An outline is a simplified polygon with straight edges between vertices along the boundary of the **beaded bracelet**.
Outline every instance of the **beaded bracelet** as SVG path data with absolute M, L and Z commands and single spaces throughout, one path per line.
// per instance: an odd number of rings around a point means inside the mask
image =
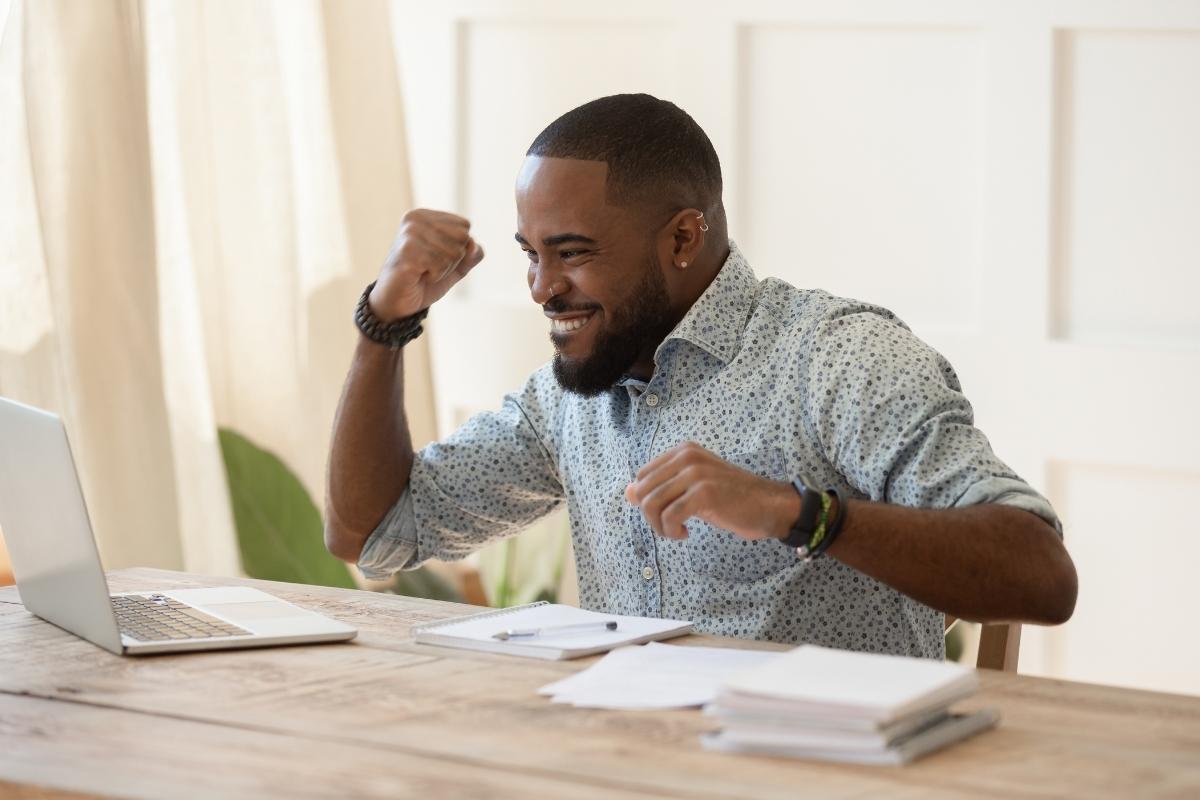
M 847 513 L 847 505 L 835 489 L 827 488 L 823 494 L 824 505 L 826 512 L 832 504 L 832 500 L 837 500 L 837 513 L 822 531 L 822 525 L 818 527 L 808 545 L 797 548 L 798 554 L 806 560 L 817 558 L 824 554 L 832 545 L 843 527 Z M 822 523 L 825 523 L 823 514 Z
M 828 492 L 821 492 L 820 497 L 821 503 L 821 507 L 818 524 L 813 533 L 807 546 L 810 552 L 815 551 L 826 536 L 826 531 L 829 520 L 829 512 L 832 502 Z
M 394 352 L 420 335 L 423 329 L 421 324 L 428 314 L 428 307 L 411 315 L 386 323 L 376 317 L 370 308 L 368 298 L 376 283 L 372 281 L 364 290 L 355 309 L 354 320 L 361 333 L 372 341 L 390 347 Z

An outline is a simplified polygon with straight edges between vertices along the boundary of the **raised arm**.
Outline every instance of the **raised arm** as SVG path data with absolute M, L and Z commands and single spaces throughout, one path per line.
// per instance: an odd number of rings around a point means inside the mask
M 403 353 L 362 336 L 356 347 L 334 422 L 327 476 L 325 543 L 330 553 L 348 562 L 356 562 L 368 537 L 407 486 L 413 462 L 413 449 L 403 403 Z M 483 251 L 470 235 L 468 220 L 445 212 L 418 209 L 407 212 L 368 301 L 372 314 L 385 323 L 411 316 L 432 305 L 483 259 Z

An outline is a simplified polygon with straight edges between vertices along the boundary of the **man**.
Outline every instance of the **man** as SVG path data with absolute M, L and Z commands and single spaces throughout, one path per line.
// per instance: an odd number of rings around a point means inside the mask
M 718 157 L 704 132 L 677 106 L 645 95 L 618 95 L 587 103 L 553 122 L 531 145 L 517 181 L 517 241 L 527 257 L 530 293 L 549 318 L 556 356 L 495 412 L 477 415 L 447 440 L 413 453 L 402 406 L 403 344 L 418 333 L 423 312 L 484 258 L 464 218 L 422 209 L 407 214 L 381 275 L 360 301 L 357 318 L 365 334 L 357 346 L 335 424 L 329 473 L 326 543 L 332 553 L 379 577 L 433 558 L 460 558 L 491 540 L 512 534 L 565 502 L 569 510 L 583 606 L 613 613 L 686 618 L 708 633 L 943 658 L 943 612 L 969 620 L 1062 623 L 1075 607 L 1076 575 L 1052 507 L 992 454 L 950 365 L 884 309 L 771 280 L 759 281 L 726 232 Z

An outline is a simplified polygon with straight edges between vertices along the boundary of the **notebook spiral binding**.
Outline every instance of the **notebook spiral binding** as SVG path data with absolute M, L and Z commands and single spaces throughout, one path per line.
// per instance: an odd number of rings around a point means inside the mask
M 547 601 L 543 600 L 523 605 L 491 610 L 469 615 L 444 619 L 411 627 L 411 635 L 434 630 L 443 627 L 464 622 L 503 616 L 533 608 L 548 605 Z

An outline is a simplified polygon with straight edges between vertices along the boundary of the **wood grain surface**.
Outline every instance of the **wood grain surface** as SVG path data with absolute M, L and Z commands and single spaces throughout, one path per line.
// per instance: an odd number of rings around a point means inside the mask
M 152 797 L 606 797 L 783 798 L 801 793 L 827 797 L 1200 797 L 1200 699 L 981 671 L 983 690 L 968 706 L 995 706 L 1002 713 L 999 728 L 904 768 L 856 767 L 704 752 L 698 738 L 714 724 L 697 710 L 650 712 L 595 711 L 551 704 L 535 690 L 595 661 L 547 662 L 412 644 L 411 625 L 479 610 L 474 607 L 375 593 L 139 569 L 109 573 L 111 591 L 231 584 L 252 585 L 359 627 L 359 637 L 351 643 L 140 657 L 116 657 L 26 613 L 13 587 L 0 589 L 0 797 L 51 797 L 56 789 L 86 795 Z M 776 645 L 691 635 L 677 643 L 772 648 Z

